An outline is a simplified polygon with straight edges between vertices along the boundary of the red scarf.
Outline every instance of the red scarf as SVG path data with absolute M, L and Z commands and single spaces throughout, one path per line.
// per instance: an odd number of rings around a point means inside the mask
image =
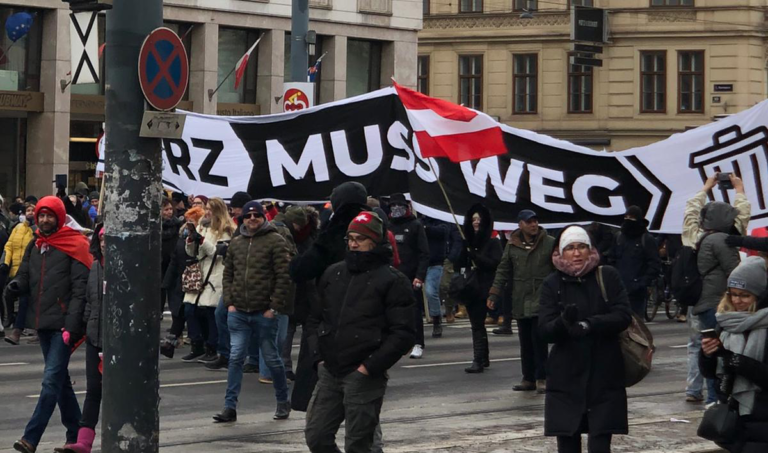
M 87 239 L 79 232 L 69 227 L 65 226 L 49 236 L 43 236 L 41 233 L 36 241 L 36 246 L 39 250 L 45 244 L 62 252 L 85 265 L 89 270 L 93 262 L 93 258 L 89 251 L 90 245 Z

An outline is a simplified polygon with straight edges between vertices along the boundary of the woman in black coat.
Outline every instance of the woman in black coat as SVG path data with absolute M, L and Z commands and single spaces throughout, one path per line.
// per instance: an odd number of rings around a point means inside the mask
M 490 365 L 488 339 L 485 323 L 487 312 L 486 301 L 495 276 L 496 269 L 501 261 L 502 251 L 500 241 L 493 237 L 493 220 L 490 212 L 483 204 L 476 204 L 470 208 L 466 215 L 463 229 L 465 240 L 460 242 L 456 240 L 452 245 L 449 258 L 453 262 L 456 272 L 476 266 L 479 290 L 476 300 L 463 300 L 468 312 L 471 324 L 474 356 L 472 365 L 464 370 L 468 373 L 480 373 Z
M 553 255 L 553 262 L 557 270 L 544 281 L 540 303 L 539 331 L 544 340 L 553 344 L 548 362 L 545 408 L 545 436 L 557 436 L 558 453 L 581 452 L 581 433 L 589 433 L 589 453 L 609 453 L 612 434 L 628 434 L 627 403 L 623 359 L 618 336 L 631 324 L 631 311 L 620 275 L 614 268 L 607 266 L 599 267 L 600 257 L 587 232 L 582 227 L 570 226 L 562 232 Z M 599 273 L 608 299 L 604 300 L 598 278 Z

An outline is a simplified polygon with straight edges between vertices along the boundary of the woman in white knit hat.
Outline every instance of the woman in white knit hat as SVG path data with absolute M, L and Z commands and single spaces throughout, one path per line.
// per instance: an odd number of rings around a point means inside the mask
M 586 230 L 579 226 L 572 226 L 563 230 L 552 256 L 553 263 L 557 270 L 544 281 L 540 303 L 539 330 L 546 342 L 554 344 L 550 352 L 545 405 L 545 436 L 557 436 L 558 453 L 581 453 L 581 433 L 588 433 L 588 452 L 593 453 L 609 453 L 613 434 L 628 434 L 627 404 L 622 353 L 618 335 L 631 324 L 631 310 L 620 275 L 614 268 L 607 266 L 599 268 L 600 256 Z M 606 291 L 607 301 L 603 298 L 598 277 L 599 272 Z

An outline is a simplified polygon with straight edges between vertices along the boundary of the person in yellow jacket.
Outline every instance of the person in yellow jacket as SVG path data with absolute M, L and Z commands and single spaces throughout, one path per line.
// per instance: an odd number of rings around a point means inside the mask
M 4 249 L 3 258 L 3 262 L 0 266 L 8 269 L 9 280 L 13 279 L 20 268 L 25 251 L 29 243 L 33 240 L 36 227 L 34 224 L 34 217 L 35 205 L 31 203 L 26 203 L 24 216 L 20 216 L 20 223 L 14 227 Z M 14 328 L 10 334 L 5 336 L 5 341 L 13 345 L 18 345 L 20 337 L 26 323 L 27 301 L 26 297 L 19 298 L 19 309 L 13 324 Z M 13 301 L 10 306 L 6 307 L 9 314 L 13 313 Z

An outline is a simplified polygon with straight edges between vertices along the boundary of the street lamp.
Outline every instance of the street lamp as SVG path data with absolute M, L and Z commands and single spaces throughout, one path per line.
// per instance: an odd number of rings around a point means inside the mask
M 70 10 L 74 12 L 102 11 L 112 9 L 113 5 L 113 0 L 61 0 L 70 5 Z

